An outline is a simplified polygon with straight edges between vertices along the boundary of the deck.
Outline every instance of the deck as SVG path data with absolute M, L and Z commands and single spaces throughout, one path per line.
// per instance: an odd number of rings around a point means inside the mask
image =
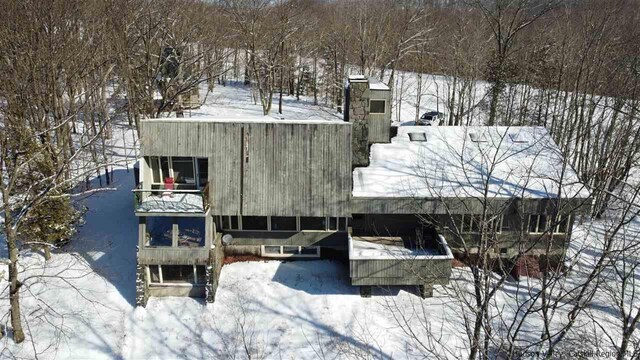
M 453 256 L 444 238 L 438 234 L 437 245 L 429 247 L 413 247 L 407 246 L 407 241 L 400 237 L 365 237 L 361 236 L 349 237 L 349 268 L 352 285 L 377 286 L 404 285 L 422 285 L 447 284 L 451 273 L 451 263 Z
M 134 202 L 136 215 L 174 215 L 181 214 L 190 215 L 199 214 L 203 215 L 209 210 L 208 191 L 208 186 L 201 190 L 150 190 L 134 189 Z

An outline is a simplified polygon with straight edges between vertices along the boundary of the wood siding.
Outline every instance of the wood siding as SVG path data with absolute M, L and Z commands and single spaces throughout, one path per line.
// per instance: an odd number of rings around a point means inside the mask
M 369 143 L 390 143 L 391 111 L 391 91 L 387 90 L 369 90 L 368 96 L 370 100 L 386 100 L 385 113 L 383 114 L 368 114 L 369 120 Z
M 434 284 L 443 285 L 448 283 L 451 272 L 451 259 L 389 259 L 387 260 L 350 260 L 350 276 L 352 280 L 352 285 L 375 285 L 379 286 L 388 285 L 419 285 Z
M 350 123 L 334 121 L 298 122 L 289 121 L 257 122 L 210 121 L 181 119 L 143 121 L 142 132 L 142 156 L 188 156 L 208 158 L 211 209 L 213 214 L 219 215 L 294 216 L 350 216 L 351 178 Z
M 210 249 L 204 248 L 186 248 L 164 247 L 157 247 L 155 248 L 145 247 L 139 249 L 138 258 L 138 263 L 145 265 L 205 265 L 209 264 L 210 253 Z

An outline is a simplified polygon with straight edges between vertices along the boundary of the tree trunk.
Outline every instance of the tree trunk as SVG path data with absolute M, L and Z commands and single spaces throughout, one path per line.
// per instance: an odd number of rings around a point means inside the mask
M 20 287 L 22 285 L 18 279 L 18 251 L 16 243 L 17 234 L 10 224 L 10 216 L 7 220 L 5 233 L 8 246 L 10 262 L 9 267 L 10 299 L 10 310 L 11 324 L 13 332 L 13 338 L 15 343 L 20 343 L 24 341 L 25 337 L 21 322 L 21 313 L 19 297 Z M 8 209 L 8 202 L 4 207 Z

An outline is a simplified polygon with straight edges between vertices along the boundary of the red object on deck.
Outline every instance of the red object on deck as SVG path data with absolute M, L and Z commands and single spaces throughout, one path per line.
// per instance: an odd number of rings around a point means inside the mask
M 164 186 L 166 190 L 174 190 L 174 178 L 172 177 L 168 177 L 164 179 Z

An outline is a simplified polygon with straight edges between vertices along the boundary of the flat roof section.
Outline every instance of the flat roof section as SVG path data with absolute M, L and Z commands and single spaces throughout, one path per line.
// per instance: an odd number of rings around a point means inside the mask
M 411 249 L 404 246 L 403 240 L 399 237 L 349 236 L 349 260 L 412 260 L 453 259 L 453 255 L 443 237 L 438 235 L 439 239 L 444 251 L 438 248 L 429 248 Z
M 459 198 L 482 197 L 487 183 L 490 198 L 557 198 L 559 193 L 562 198 L 588 198 L 591 194 L 570 166 L 565 166 L 561 152 L 544 127 L 428 126 L 400 126 L 396 137 L 388 144 L 372 144 L 369 167 L 356 168 L 353 172 L 353 198 Z

